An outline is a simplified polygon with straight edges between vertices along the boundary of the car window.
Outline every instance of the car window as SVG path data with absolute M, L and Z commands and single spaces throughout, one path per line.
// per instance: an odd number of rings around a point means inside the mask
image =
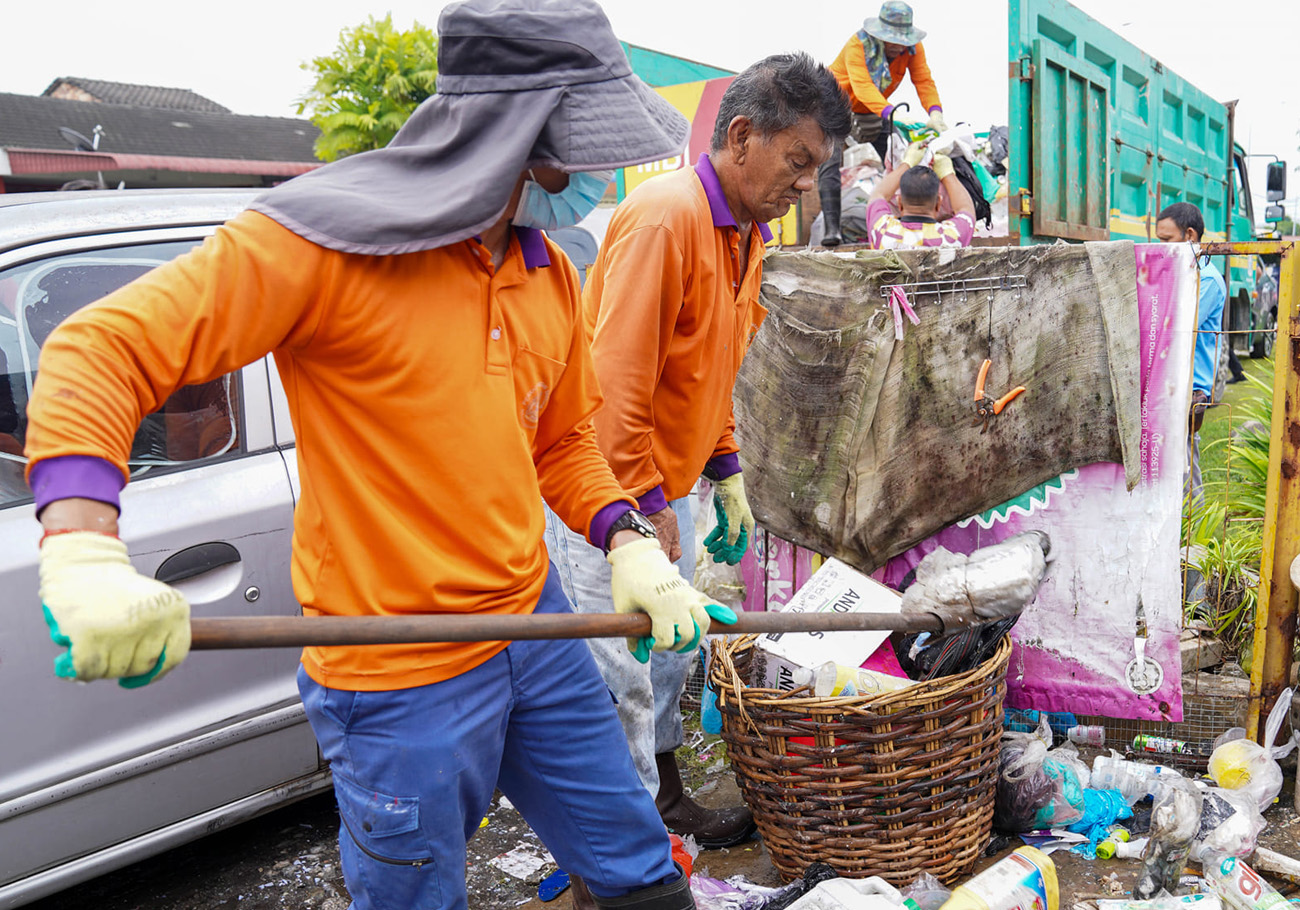
M 23 476 L 26 462 L 22 455 L 26 434 L 26 409 L 37 374 L 40 349 L 55 327 L 71 314 L 197 245 L 197 240 L 97 250 L 51 257 L 0 270 L 0 509 L 32 498 Z M 229 374 L 209 382 L 183 387 L 170 396 L 159 410 L 145 417 L 135 437 L 129 461 L 132 477 L 165 472 L 242 453 L 239 374 Z

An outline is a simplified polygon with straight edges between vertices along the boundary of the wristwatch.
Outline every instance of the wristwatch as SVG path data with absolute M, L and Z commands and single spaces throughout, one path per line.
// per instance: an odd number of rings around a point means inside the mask
M 658 539 L 655 527 L 643 513 L 635 509 L 629 509 L 610 526 L 604 545 L 604 549 L 607 554 L 610 550 L 612 539 L 619 531 L 630 530 L 635 531 L 648 538 Z

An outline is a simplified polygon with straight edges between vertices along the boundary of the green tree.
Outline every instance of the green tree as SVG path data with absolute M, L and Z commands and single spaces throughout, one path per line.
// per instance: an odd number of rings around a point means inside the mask
M 408 32 L 395 30 L 390 13 L 382 21 L 370 16 L 365 24 L 342 30 L 333 55 L 317 57 L 300 67 L 315 75 L 315 85 L 298 101 L 298 114 L 307 113 L 321 133 L 314 146 L 316 155 L 325 162 L 386 145 L 421 102 L 434 93 L 437 73 L 435 33 L 416 22 Z

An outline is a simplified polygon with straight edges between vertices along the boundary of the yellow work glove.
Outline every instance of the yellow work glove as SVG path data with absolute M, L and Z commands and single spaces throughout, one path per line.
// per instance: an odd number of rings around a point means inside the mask
M 717 527 L 704 538 L 705 547 L 712 555 L 715 562 L 735 565 L 739 563 L 756 533 L 756 523 L 746 497 L 742 473 L 736 473 L 714 483 L 714 505 L 717 518 Z
M 642 664 L 649 660 L 650 651 L 674 650 L 681 653 L 693 652 L 709 628 L 711 618 L 727 624 L 736 622 L 736 615 L 727 607 L 714 603 L 686 582 L 655 538 L 645 538 L 611 549 L 606 558 L 612 568 L 611 588 L 615 611 L 620 614 L 642 612 L 650 616 L 652 623 L 651 636 L 644 638 L 627 640 L 629 650 Z
M 56 676 L 84 681 L 102 678 L 119 678 L 119 684 L 129 689 L 142 686 L 166 673 L 184 659 L 190 647 L 190 608 L 184 597 L 172 587 L 138 573 L 131 564 L 125 544 L 118 538 L 90 531 L 74 531 L 45 537 L 40 550 L 40 591 L 44 614 L 53 642 L 68 649 L 54 660 Z
M 930 113 L 926 124 L 928 128 L 933 130 L 937 133 L 942 133 L 948 130 L 948 126 L 945 120 L 941 109 L 936 109 Z
M 933 157 L 931 166 L 937 177 L 941 180 L 949 176 L 955 175 L 954 168 L 950 157 L 942 154 L 936 153 Z
M 903 157 L 902 161 L 910 167 L 916 167 L 921 163 L 925 156 L 926 148 L 926 144 L 921 141 L 915 141 L 910 144 Z

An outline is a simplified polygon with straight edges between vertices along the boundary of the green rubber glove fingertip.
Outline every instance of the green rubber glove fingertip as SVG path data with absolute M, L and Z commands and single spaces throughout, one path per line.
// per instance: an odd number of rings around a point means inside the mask
M 49 630 L 50 636 L 55 644 L 63 646 L 70 647 L 71 643 L 70 639 L 62 634 L 57 621 L 53 616 L 48 606 L 42 603 L 42 608 L 45 621 Z
M 54 670 L 57 677 L 68 679 L 76 679 L 76 673 L 69 647 L 69 649 L 55 658 L 54 663 Z
M 705 605 L 705 610 L 711 619 L 726 624 L 733 624 L 737 622 L 738 618 L 737 614 L 730 608 L 722 604 L 711 602 Z
M 142 687 L 153 681 L 161 671 L 166 658 L 166 647 L 164 647 L 153 668 L 148 672 L 134 676 L 122 677 L 118 679 L 119 686 L 125 689 L 134 689 Z
M 631 652 L 634 658 L 640 663 L 644 664 L 648 662 L 655 643 L 653 636 L 648 636 L 638 639 L 636 647 Z
M 691 620 L 695 629 L 695 634 L 691 641 L 684 645 L 674 649 L 678 653 L 690 653 L 698 649 L 701 636 L 701 631 L 698 624 Z

